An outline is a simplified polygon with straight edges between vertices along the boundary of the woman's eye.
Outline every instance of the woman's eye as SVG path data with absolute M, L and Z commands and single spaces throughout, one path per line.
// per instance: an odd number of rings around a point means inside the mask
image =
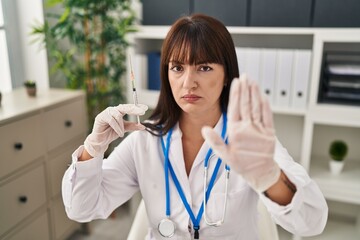
M 176 65 L 174 67 L 173 65 L 170 69 L 175 72 L 179 72 L 183 70 L 182 66 Z
M 201 66 L 200 69 L 200 71 L 204 71 L 205 72 L 210 71 L 213 69 L 209 66 Z

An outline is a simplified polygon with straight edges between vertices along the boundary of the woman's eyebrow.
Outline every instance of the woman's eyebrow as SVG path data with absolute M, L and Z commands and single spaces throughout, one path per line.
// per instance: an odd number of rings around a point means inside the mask
M 175 60 L 170 60 L 169 63 L 174 64 L 185 64 L 183 62 Z
M 207 61 L 200 61 L 196 63 L 197 65 L 206 64 L 211 64 L 211 62 Z
M 184 65 L 188 63 L 181 62 L 183 61 L 175 60 L 171 60 L 170 59 L 169 64 L 176 65 Z M 205 61 L 200 61 L 195 63 L 194 65 L 198 65 L 209 64 L 213 64 L 211 63 L 213 62 L 209 61 L 203 60 Z

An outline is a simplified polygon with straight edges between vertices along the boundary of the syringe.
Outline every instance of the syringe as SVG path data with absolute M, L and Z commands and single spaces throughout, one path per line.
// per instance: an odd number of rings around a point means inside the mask
M 133 94 L 133 100 L 135 105 L 137 106 L 138 104 L 138 100 L 137 93 L 135 85 L 135 79 L 134 75 L 133 70 L 131 59 L 131 56 L 129 56 L 130 62 L 130 71 L 131 79 Z M 140 119 L 138 114 L 137 117 L 137 123 L 140 124 Z

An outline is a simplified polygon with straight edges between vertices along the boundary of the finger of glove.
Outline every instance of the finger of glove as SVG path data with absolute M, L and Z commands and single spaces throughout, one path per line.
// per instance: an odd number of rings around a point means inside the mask
M 224 142 L 220 135 L 212 128 L 207 126 L 206 126 L 201 129 L 201 131 L 202 135 L 206 142 L 211 147 L 215 154 L 219 156 L 222 160 L 227 161 L 227 146 Z
M 262 112 L 262 118 L 263 124 L 266 129 L 274 129 L 273 118 L 271 109 L 268 99 L 264 97 L 261 98 L 261 102 L 262 108 L 261 106 Z
M 108 122 L 111 128 L 121 137 L 124 135 L 124 130 L 123 115 L 116 106 L 113 108 L 108 108 L 109 120 Z
M 141 124 L 136 123 L 128 121 L 124 121 L 124 128 L 126 132 L 130 131 L 143 130 L 145 129 L 145 126 Z
M 241 120 L 240 117 L 240 106 L 239 108 L 240 102 L 240 80 L 238 79 L 234 79 L 232 82 L 230 89 L 229 101 L 228 108 L 228 116 L 229 122 L 233 122 Z
M 132 104 L 121 104 L 116 107 L 124 116 L 125 114 L 132 115 L 144 115 L 147 110 L 148 110 L 148 106 L 143 104 L 136 104 L 138 105 Z
M 93 130 L 93 132 L 100 133 L 104 132 L 109 127 L 110 123 L 110 121 L 113 121 L 113 117 L 111 112 L 116 111 L 115 109 L 117 109 L 114 107 L 108 107 L 96 116 L 94 123 Z M 120 119 L 122 119 L 122 115 L 121 114 Z
M 261 106 L 261 101 L 262 101 L 259 88 L 257 84 L 254 82 L 253 81 L 250 85 L 251 93 L 250 91 L 251 107 L 251 114 L 252 120 L 256 123 L 260 123 L 261 121 L 261 113 L 262 115 Z
M 240 90 L 241 88 L 240 97 L 240 117 L 242 121 L 251 121 L 251 117 L 250 113 L 251 109 L 250 104 L 250 94 L 249 81 L 246 75 L 244 73 L 240 78 Z

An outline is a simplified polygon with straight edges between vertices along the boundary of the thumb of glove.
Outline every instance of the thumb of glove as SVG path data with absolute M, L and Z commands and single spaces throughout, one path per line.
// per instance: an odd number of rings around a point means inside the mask
M 212 149 L 215 154 L 220 157 L 223 161 L 227 161 L 228 159 L 228 150 L 227 146 L 224 141 L 218 133 L 212 128 L 208 126 L 204 126 L 201 130 L 202 135 L 205 140 L 205 141 Z

